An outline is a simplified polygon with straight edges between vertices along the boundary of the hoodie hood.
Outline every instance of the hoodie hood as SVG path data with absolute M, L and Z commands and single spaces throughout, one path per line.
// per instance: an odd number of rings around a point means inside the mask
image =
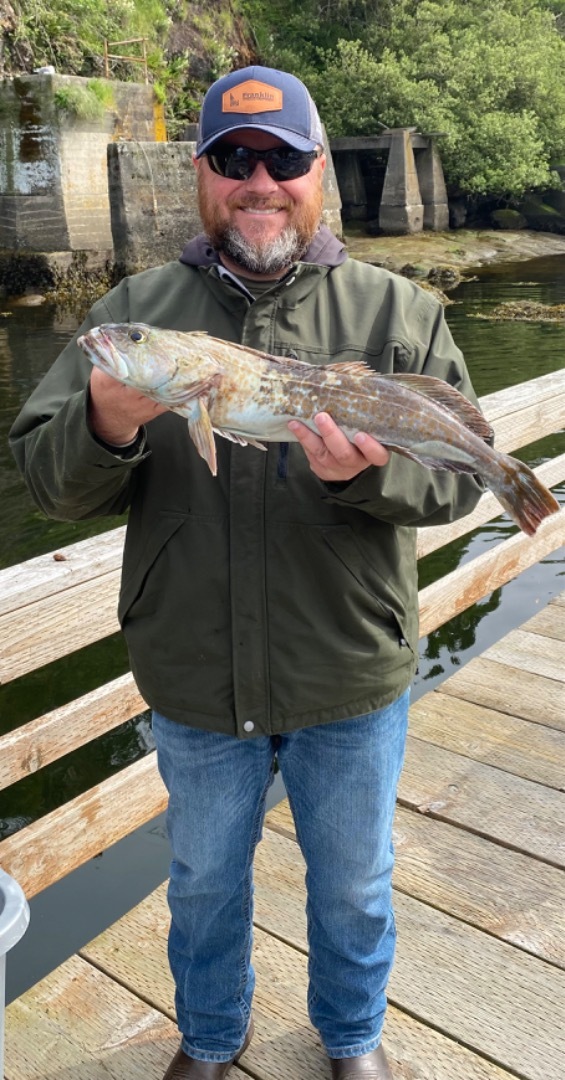
M 309 247 L 300 261 L 306 263 L 335 267 L 345 262 L 348 256 L 344 246 L 335 236 L 327 226 L 322 225 L 316 233 Z M 190 266 L 207 267 L 220 264 L 218 252 L 213 248 L 207 236 L 203 233 L 197 236 L 186 245 L 180 257 L 180 262 Z

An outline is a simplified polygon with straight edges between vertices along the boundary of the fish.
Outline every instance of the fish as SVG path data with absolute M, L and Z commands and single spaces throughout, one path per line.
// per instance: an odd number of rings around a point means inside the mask
M 453 386 L 436 377 L 412 373 L 377 373 L 361 359 L 318 366 L 293 358 L 276 356 L 211 336 L 203 331 L 179 331 L 162 329 L 141 323 L 105 324 L 92 328 L 78 338 L 78 344 L 93 365 L 188 420 L 189 435 L 201 457 L 205 460 L 214 476 L 217 472 L 215 435 L 266 451 L 265 443 L 297 441 L 287 422 L 298 419 L 317 433 L 314 417 L 322 411 L 329 414 L 351 442 L 358 431 L 372 435 L 390 451 L 407 457 L 430 469 L 477 474 L 520 528 L 531 537 L 543 519 L 559 510 L 558 502 L 527 465 L 491 446 L 493 430 L 481 412 Z

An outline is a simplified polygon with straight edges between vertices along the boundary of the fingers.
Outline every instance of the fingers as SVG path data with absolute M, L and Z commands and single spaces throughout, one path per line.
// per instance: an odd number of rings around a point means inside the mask
M 133 440 L 141 426 L 166 410 L 134 389 L 125 386 L 95 367 L 90 378 L 90 424 L 95 434 L 104 441 L 114 445 L 122 445 Z
M 319 434 L 297 421 L 290 421 L 289 427 L 303 447 L 312 469 L 320 479 L 327 481 L 339 481 L 351 479 L 371 465 L 380 466 L 386 464 L 389 458 L 389 453 L 383 446 L 370 436 L 361 432 L 356 434 L 353 445 L 344 433 L 326 413 L 320 413 L 314 418 Z

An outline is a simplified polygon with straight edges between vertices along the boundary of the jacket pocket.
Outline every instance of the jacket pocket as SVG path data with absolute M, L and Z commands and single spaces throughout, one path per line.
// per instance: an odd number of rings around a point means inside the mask
M 372 600 L 375 613 L 392 628 L 396 635 L 400 646 L 408 646 L 414 653 L 415 643 L 411 644 L 408 626 L 408 620 L 405 605 L 388 579 L 382 576 L 375 564 L 368 559 L 360 547 L 353 530 L 348 525 L 327 527 L 323 531 L 324 540 L 354 580 Z
M 118 608 L 118 619 L 122 627 L 126 618 L 132 607 L 143 594 L 150 571 L 162 551 L 176 532 L 187 521 L 187 515 L 174 513 L 162 513 L 156 515 L 150 534 L 137 535 L 137 546 L 139 553 L 137 559 L 134 549 L 130 550 L 126 540 L 122 578 Z M 150 604 L 150 598 L 144 597 Z

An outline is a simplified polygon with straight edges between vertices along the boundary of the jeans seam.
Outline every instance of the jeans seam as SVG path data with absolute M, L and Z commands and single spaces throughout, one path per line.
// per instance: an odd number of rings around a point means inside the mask
M 246 962 L 246 956 L 249 945 L 249 936 L 252 929 L 251 906 L 251 877 L 254 855 L 263 823 L 267 793 L 271 783 L 273 768 L 272 761 L 268 777 L 258 802 L 257 810 L 250 837 L 250 842 L 246 864 L 245 887 L 242 902 L 242 911 L 245 927 L 244 949 L 240 961 L 240 983 L 238 989 L 239 1005 L 244 1021 L 248 1024 L 250 1013 L 243 998 L 243 992 L 248 976 L 248 966 Z

